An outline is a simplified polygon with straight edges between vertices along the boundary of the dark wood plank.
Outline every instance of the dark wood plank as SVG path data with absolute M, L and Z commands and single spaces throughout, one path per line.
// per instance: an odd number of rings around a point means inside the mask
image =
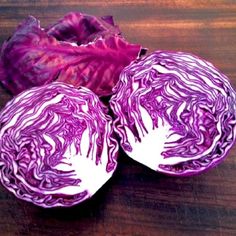
M 134 162 L 121 153 L 118 169 L 114 176 L 93 198 L 82 204 L 69 209 L 42 209 L 17 199 L 0 186 L 0 235 L 140 235 L 168 235 L 236 235 L 236 184 L 235 180 L 236 168 L 236 147 L 231 150 L 228 157 L 220 166 L 199 176 L 184 178 L 167 177 L 156 173 Z M 40 19 L 42 26 L 52 23 L 69 11 L 79 11 L 100 16 L 105 15 L 113 15 L 127 39 L 131 42 L 140 43 L 151 50 L 162 49 L 185 51 L 195 53 L 213 63 L 229 77 L 235 89 L 236 87 L 236 2 L 232 0 L 198 1 L 177 0 L 173 1 L 146 1 L 142 0 L 132 1 L 82 1 L 70 0 L 66 1 L 46 0 L 37 1 L 23 0 L 0 0 L 0 43 L 10 36 L 19 22 L 29 15 L 33 15 Z M 0 108 L 12 97 L 0 87 Z

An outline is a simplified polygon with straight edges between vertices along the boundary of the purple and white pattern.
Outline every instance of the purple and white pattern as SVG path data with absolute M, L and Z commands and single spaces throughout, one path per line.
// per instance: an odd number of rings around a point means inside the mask
M 112 120 L 107 114 L 107 110 L 96 95 L 88 89 L 81 87 L 77 89 L 72 86 L 57 82 L 40 87 L 35 87 L 29 90 L 23 92 L 10 101 L 0 113 L 0 179 L 3 185 L 17 197 L 35 204 L 46 208 L 60 206 L 72 206 L 92 196 L 112 175 L 116 168 L 117 160 L 118 145 L 116 141 L 113 137 Z
M 157 51 L 152 54 L 142 59 L 132 63 L 124 69 L 120 76 L 120 80 L 114 89 L 115 95 L 111 98 L 110 105 L 116 117 L 115 124 L 115 130 L 120 136 L 120 143 L 125 152 L 133 159 L 155 170 L 171 175 L 177 175 L 184 176 L 197 174 L 216 165 L 223 160 L 235 141 L 236 128 L 236 94 L 225 75 L 220 72 L 210 63 L 191 54 L 179 52 Z

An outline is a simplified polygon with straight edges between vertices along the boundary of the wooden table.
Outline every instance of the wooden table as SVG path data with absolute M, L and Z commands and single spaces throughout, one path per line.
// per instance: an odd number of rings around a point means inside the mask
M 220 235 L 236 235 L 236 183 L 235 179 L 236 169 L 236 147 L 231 150 L 228 157 L 220 166 L 199 176 L 184 178 L 169 177 L 156 173 L 129 159 L 124 155 L 120 155 L 118 168 L 114 176 L 93 198 L 82 204 L 68 209 L 42 209 L 29 203 L 18 200 L 0 185 L 0 236 L 10 235 L 79 235 L 133 235 L 138 236 L 161 235 L 165 236 L 172 235 L 199 235 L 203 236 Z M 43 27 L 55 21 L 69 11 L 79 11 L 100 16 L 105 15 L 113 15 L 127 39 L 131 42 L 140 43 L 151 51 L 157 49 L 180 50 L 194 53 L 212 62 L 230 78 L 235 89 L 236 87 L 236 1 L 217 0 L 203 1 L 186 0 L 146 1 L 142 0 L 130 1 L 115 0 L 111 1 L 88 1 L 66 0 L 62 1 L 50 0 L 51 1 L 41 0 L 36 1 L 24 0 L 13 1 L 0 0 L 0 44 L 9 37 L 17 25 L 29 14 L 33 15 L 40 19 Z M 2 107 L 12 97 L 1 88 L 0 93 L 0 106 Z

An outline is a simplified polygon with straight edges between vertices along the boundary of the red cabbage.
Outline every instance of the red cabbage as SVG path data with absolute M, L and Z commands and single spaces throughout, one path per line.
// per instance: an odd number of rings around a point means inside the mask
M 83 86 L 90 89 L 99 96 L 106 96 L 112 94 L 112 89 L 119 79 L 119 75 L 122 69 L 129 64 L 132 60 L 136 59 L 141 51 L 141 46 L 128 43 L 120 36 L 118 28 L 106 22 L 111 22 L 110 17 L 104 20 L 78 13 L 70 13 L 63 19 L 54 25 L 45 30 L 41 28 L 38 20 L 31 16 L 26 19 L 16 30 L 12 37 L 3 43 L 0 54 L 0 82 L 13 94 L 17 94 L 25 89 L 50 83 L 54 81 L 59 81 L 74 85 L 76 87 Z
M 117 164 L 116 158 L 117 158 L 118 145 L 116 141 L 113 137 L 112 120 L 107 114 L 107 110 L 96 95 L 86 88 L 81 87 L 77 89 L 72 86 L 57 82 L 51 84 L 33 88 L 23 92 L 10 101 L 0 113 L 0 179 L 3 185 L 17 197 L 35 204 L 46 208 L 60 206 L 71 206 L 81 202 L 90 197 L 112 176 Z
M 171 175 L 187 176 L 196 174 L 215 166 L 223 160 L 235 141 L 236 121 L 236 94 L 225 75 L 218 71 L 212 64 L 193 55 L 186 53 L 178 52 L 158 51 L 140 60 L 132 63 L 124 69 L 120 76 L 120 80 L 114 90 L 115 94 L 111 99 L 110 104 L 113 111 L 116 117 L 115 124 L 115 131 L 119 134 L 121 146 L 128 155 L 135 160 L 157 171 Z
M 52 36 L 56 38 L 57 40 L 61 41 L 65 41 L 78 44 L 76 45 L 87 44 L 94 41 L 100 38 L 107 38 L 116 35 L 120 35 L 121 33 L 118 27 L 114 23 L 112 16 L 106 16 L 99 18 L 90 15 L 84 14 L 77 12 L 71 12 L 66 15 L 56 23 L 46 29 L 47 34 Z

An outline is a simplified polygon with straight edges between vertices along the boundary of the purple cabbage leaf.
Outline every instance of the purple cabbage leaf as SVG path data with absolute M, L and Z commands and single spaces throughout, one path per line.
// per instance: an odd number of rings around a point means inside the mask
M 129 64 L 133 60 L 137 58 L 142 50 L 140 45 L 130 44 L 121 37 L 116 27 L 106 23 L 111 26 L 112 31 L 108 28 L 97 29 L 96 33 L 91 34 L 94 31 L 85 32 L 86 27 L 91 28 L 85 22 L 97 25 L 99 21 L 95 21 L 93 17 L 84 17 L 77 19 L 80 14 L 69 14 L 55 25 L 46 30 L 42 29 L 38 20 L 31 16 L 26 19 L 16 30 L 12 37 L 3 43 L 0 55 L 0 82 L 14 95 L 28 88 L 48 84 L 54 81 L 62 81 L 66 83 L 74 85 L 76 87 L 83 86 L 90 89 L 99 96 L 106 96 L 112 94 L 112 89 L 119 79 L 119 75 L 123 68 Z M 72 37 L 74 28 L 78 30 L 74 34 L 75 38 Z M 75 20 L 78 19 L 78 28 L 74 25 L 77 21 Z M 58 41 L 56 37 L 60 39 L 69 41 Z M 79 28 L 83 32 L 79 35 Z M 68 33 L 69 29 L 73 32 Z M 78 47 L 77 43 L 82 45 Z M 70 21 L 66 18 L 73 19 Z M 108 22 L 112 21 L 107 18 Z
M 93 16 L 77 12 L 71 12 L 66 15 L 56 23 L 46 29 L 47 34 L 52 36 L 56 38 L 57 40 L 70 42 L 79 45 L 83 44 L 87 44 L 101 38 L 108 38 L 108 37 L 121 34 L 120 30 L 116 24 L 115 26 L 112 16 L 105 16 L 100 18 Z

